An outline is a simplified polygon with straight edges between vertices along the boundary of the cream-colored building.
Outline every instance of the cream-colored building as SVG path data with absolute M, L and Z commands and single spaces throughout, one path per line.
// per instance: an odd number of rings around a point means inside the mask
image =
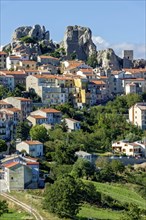
M 28 69 L 35 70 L 36 68 L 36 61 L 30 60 L 21 60 L 19 63 L 21 68 L 22 67 L 24 69 Z
M 124 155 L 131 156 L 142 156 L 146 157 L 146 145 L 143 144 L 139 142 L 129 143 L 128 141 L 124 141 L 124 140 L 122 141 L 118 141 L 112 144 L 112 148 L 114 152 L 115 153 L 126 154 Z
M 43 144 L 41 142 L 33 140 L 34 141 L 29 140 L 31 141 L 23 141 L 20 143 L 16 144 L 16 150 L 20 152 L 23 151 L 24 151 L 28 154 L 33 157 L 38 157 L 43 156 Z
M 52 64 L 54 66 L 59 66 L 60 62 L 59 59 L 51 56 L 44 55 L 40 55 L 40 57 L 39 55 L 37 59 L 39 63 L 44 64 Z
M 62 115 L 61 111 L 59 111 L 55 109 L 49 108 L 44 108 L 46 109 L 41 109 L 31 112 L 31 113 L 28 117 L 27 119 L 34 125 L 39 124 L 51 124 L 49 125 L 59 124 L 61 123 Z
M 129 121 L 133 124 L 139 127 L 143 130 L 146 130 L 146 103 L 144 102 L 142 103 L 137 103 L 130 108 L 129 111 Z
M 14 106 L 14 107 L 19 109 L 20 111 L 21 109 L 21 119 L 22 121 L 25 120 L 32 110 L 32 100 L 30 99 L 25 98 L 21 97 L 9 97 L 3 100 L 4 101 Z
M 6 63 L 7 53 L 3 52 L 5 51 L 0 51 L 0 69 L 1 69 L 5 70 L 6 68 Z

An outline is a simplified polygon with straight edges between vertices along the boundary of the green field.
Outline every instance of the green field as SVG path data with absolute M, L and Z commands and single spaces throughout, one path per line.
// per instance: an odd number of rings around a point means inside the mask
M 96 187 L 97 191 L 101 192 L 112 197 L 112 198 L 117 200 L 118 201 L 122 203 L 134 203 L 139 207 L 143 209 L 146 209 L 146 200 L 142 198 L 139 194 L 134 191 L 130 185 L 128 190 L 127 186 L 118 184 L 102 183 L 96 182 L 92 182 Z
M 7 213 L 3 214 L 0 218 L 2 220 L 34 220 L 34 218 L 27 213 L 23 212 L 25 211 L 16 210 L 12 209 L 14 210 L 10 210 L 9 213 Z
M 85 219 L 89 218 L 102 219 L 100 220 L 104 219 L 115 220 L 122 219 L 120 218 L 124 216 L 125 215 L 121 212 L 115 211 L 113 211 L 109 209 L 95 208 L 97 207 L 91 206 L 86 204 L 86 205 L 83 206 L 80 211 L 78 215 L 79 219 L 85 218 Z

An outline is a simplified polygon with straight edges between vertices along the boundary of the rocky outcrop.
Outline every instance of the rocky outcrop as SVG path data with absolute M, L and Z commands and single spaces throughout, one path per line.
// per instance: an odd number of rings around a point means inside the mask
M 92 33 L 90 29 L 86 27 L 76 26 L 68 26 L 65 33 L 63 41 L 61 44 L 61 47 L 64 47 L 68 59 L 70 59 L 73 53 L 75 55 L 77 59 L 82 60 L 87 60 L 88 57 L 93 54 L 96 53 L 96 47 L 93 42 L 92 39 Z
M 115 54 L 114 50 L 110 48 L 109 48 L 105 50 L 101 50 L 97 52 L 97 59 L 98 65 L 108 69 L 109 68 L 111 68 L 113 70 L 120 70 L 122 67 L 123 60 Z
M 17 41 L 21 39 L 23 37 L 28 36 L 38 41 L 45 40 L 49 40 L 50 38 L 50 36 L 49 31 L 46 31 L 44 26 L 41 26 L 37 24 L 37 25 L 32 26 L 34 27 L 29 26 L 25 26 L 19 27 L 15 30 L 12 36 L 12 41 Z
M 136 68 L 146 68 L 146 60 L 142 59 L 137 59 L 139 60 L 134 60 L 133 63 L 133 67 Z

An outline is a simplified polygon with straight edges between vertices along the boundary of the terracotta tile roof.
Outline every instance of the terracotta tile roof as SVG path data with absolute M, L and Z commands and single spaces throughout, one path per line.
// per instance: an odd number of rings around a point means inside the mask
M 27 162 L 27 165 L 39 165 L 39 162 Z
M 0 51 L 0 55 L 7 55 L 7 53 L 3 51 Z
M 43 144 L 41 142 L 34 140 L 30 140 L 28 141 L 29 140 L 24 141 L 22 141 L 28 144 L 29 145 L 34 145 Z
M 103 81 L 90 81 L 93 83 L 97 85 L 104 85 L 107 84 Z
M 40 58 L 45 59 L 49 59 L 60 60 L 58 58 L 50 56 L 44 55 L 42 55 L 38 57 L 40 57 Z
M 30 99 L 25 98 L 21 97 L 14 97 L 18 100 L 25 101 L 31 101 L 32 103 L 32 100 Z
M 54 78 L 55 80 L 56 76 L 54 75 L 47 75 L 43 74 L 45 75 L 32 75 L 36 78 L 49 79 L 49 78 L 52 79 Z
M 47 113 L 58 113 L 62 112 L 55 109 L 47 108 L 45 109 L 41 109 L 39 110 Z
M 20 62 L 25 63 L 36 63 L 36 61 L 30 60 L 23 60 Z
M 4 165 L 4 167 L 9 168 L 10 168 L 19 164 L 19 162 L 11 162 L 9 163 Z
M 8 57 L 11 59 L 17 59 L 21 60 L 21 57 L 19 56 L 12 55 Z
M 125 80 L 129 81 L 127 80 L 134 81 L 145 81 L 145 79 L 143 78 L 125 78 L 121 79 L 127 81 Z
M 10 104 L 2 100 L 0 100 L 0 105 L 10 105 Z
M 124 71 L 133 73 L 137 73 L 146 72 L 146 68 L 143 69 L 141 68 L 137 69 L 124 69 Z
M 38 69 L 34 70 L 29 69 L 25 70 L 25 72 L 40 72 Z
M 1 109 L 1 110 L 14 112 L 21 112 L 21 110 L 17 108 L 3 108 L 5 109 Z
M 26 75 L 24 71 L 8 71 L 2 70 L 1 72 L 7 75 Z
M 46 119 L 46 117 L 39 115 L 29 115 L 32 117 L 36 119 Z

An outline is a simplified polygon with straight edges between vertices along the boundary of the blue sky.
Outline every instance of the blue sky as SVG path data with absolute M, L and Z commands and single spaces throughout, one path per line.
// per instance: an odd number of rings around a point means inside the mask
M 78 0 L 70 1 L 63 1 L 59 0 L 49 1 L 50 0 L 43 1 L 39 0 L 35 1 L 25 0 L 26 1 L 18 0 L 20 1 L 12 0 L 0 0 L 0 15 L 0 45 L 4 45 L 10 42 L 11 36 L 13 32 L 17 27 L 22 26 L 38 24 L 43 25 L 50 31 L 51 38 L 55 41 L 60 42 L 63 38 L 66 26 L 71 25 L 77 25 L 90 27 L 92 31 L 93 39 L 97 46 L 97 49 L 104 49 L 108 47 L 112 47 L 118 55 L 121 55 L 121 51 L 124 49 L 134 49 L 135 53 L 135 58 L 146 58 L 145 52 L 146 44 L 146 17 L 145 0 L 129 0 L 118 1 L 104 0 L 100 1 L 96 0 L 92 1 L 87 0 L 77 1 Z

